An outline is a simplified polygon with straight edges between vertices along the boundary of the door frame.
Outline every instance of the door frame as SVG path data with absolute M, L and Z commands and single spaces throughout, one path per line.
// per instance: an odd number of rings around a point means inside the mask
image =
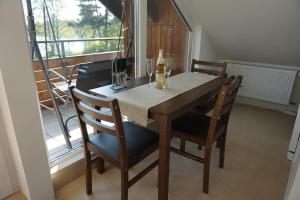
M 146 69 L 145 65 L 146 61 L 147 43 L 147 0 L 134 0 L 134 17 L 135 29 L 134 33 L 135 37 L 135 60 L 136 58 L 135 67 L 135 76 L 137 77 L 141 77 L 146 75 Z

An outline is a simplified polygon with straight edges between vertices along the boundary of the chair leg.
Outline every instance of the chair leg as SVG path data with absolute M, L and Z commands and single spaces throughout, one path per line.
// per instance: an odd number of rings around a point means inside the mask
M 105 171 L 104 163 L 105 163 L 103 159 L 99 157 L 96 161 L 97 171 L 99 174 L 103 174 Z
M 180 151 L 185 152 L 185 147 L 186 141 L 182 139 L 181 138 L 180 145 Z
M 199 143 L 198 148 L 200 150 L 202 150 L 202 147 Z
M 87 195 L 90 195 L 92 192 L 92 167 L 91 152 L 87 151 L 86 150 L 85 157 L 85 165 L 86 181 L 86 191 Z
M 220 149 L 219 162 L 219 166 L 220 168 L 224 168 L 225 153 L 226 137 L 226 133 L 224 133 L 220 142 Z
M 129 183 L 128 178 L 128 169 L 127 171 L 123 170 L 121 170 L 121 200 L 128 200 L 128 190 L 129 188 L 128 181 Z
M 207 194 L 208 194 L 209 190 L 209 181 L 210 165 L 211 148 L 212 147 L 205 147 L 204 165 L 203 180 L 203 192 Z

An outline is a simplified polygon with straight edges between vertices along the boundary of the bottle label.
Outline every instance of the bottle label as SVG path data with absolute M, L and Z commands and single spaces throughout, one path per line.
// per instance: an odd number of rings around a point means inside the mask
M 159 51 L 159 56 L 157 61 L 156 70 L 156 77 L 155 75 L 156 81 L 155 79 L 156 86 L 158 89 L 162 89 L 166 87 L 166 65 L 165 61 L 163 57 L 163 51 L 161 48 Z
M 162 73 L 156 72 L 156 87 L 160 89 L 161 89 L 165 88 L 166 84 L 166 73 Z

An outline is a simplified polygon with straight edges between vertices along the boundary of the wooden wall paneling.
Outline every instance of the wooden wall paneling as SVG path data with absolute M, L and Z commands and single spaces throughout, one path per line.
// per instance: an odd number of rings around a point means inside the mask
M 161 39 L 161 31 L 162 33 L 161 28 L 161 24 L 157 24 L 156 26 L 156 30 L 155 41 L 156 41 L 155 46 L 156 47 L 155 52 L 156 58 L 158 55 L 158 50 L 162 48 Z
M 37 81 L 36 83 L 38 91 L 41 91 L 49 89 L 47 87 L 46 81 L 44 80 L 40 80 L 42 81 Z M 62 80 L 58 78 L 53 78 L 52 80 L 51 78 L 51 83 L 61 82 Z M 72 76 L 72 80 L 76 79 L 78 75 L 79 74 L 76 74 Z
M 133 0 L 129 0 L 131 1 L 125 1 L 125 17 L 123 23 L 123 27 L 125 31 L 124 32 L 124 47 L 126 52 L 127 47 L 128 49 L 130 38 L 130 33 L 133 34 L 134 34 L 134 30 L 131 30 L 129 29 L 134 27 L 131 27 L 131 21 L 134 20 L 134 15 Z M 129 52 L 128 56 L 130 57 L 134 57 L 135 53 L 135 45 L 134 38 L 133 36 L 132 47 Z
M 148 58 L 152 58 L 152 57 L 153 42 L 152 42 L 153 40 L 153 34 L 152 36 L 153 27 L 151 23 L 152 23 L 150 17 L 148 17 L 147 20 L 147 48 L 146 57 Z
M 157 31 L 158 27 L 152 20 L 152 19 L 148 17 L 148 28 L 150 29 L 150 33 L 148 30 L 148 35 L 149 41 L 150 43 L 147 43 L 147 48 L 147 52 L 150 52 L 150 57 L 153 58 L 157 58 L 157 54 L 156 49 L 159 49 L 159 47 L 157 47 L 156 38 Z M 149 44 L 149 47 L 148 45 Z
M 34 60 L 33 64 L 33 68 L 36 80 L 37 89 L 40 102 L 50 107 L 52 106 L 50 95 L 48 91 L 46 90 L 48 89 L 45 80 L 43 73 L 40 69 L 39 62 Z M 66 62 L 68 75 L 69 75 L 72 69 L 72 65 L 89 62 L 94 62 L 108 60 L 112 60 L 116 55 L 116 53 L 101 53 L 103 54 L 98 54 L 86 55 L 71 57 L 66 58 Z M 64 74 L 62 69 L 61 64 L 59 59 L 49 59 L 47 64 L 47 69 L 54 69 L 54 70 L 62 75 Z M 58 76 L 53 75 L 50 80 L 52 84 L 53 83 L 63 81 L 59 78 L 56 77 Z M 77 75 L 77 71 L 75 71 L 72 77 L 72 80 L 76 79 L 78 74 Z M 59 94 L 63 95 L 60 91 Z
M 71 57 L 67 57 L 65 61 L 66 61 L 66 65 L 69 66 L 81 63 L 92 62 L 94 62 L 106 60 L 111 60 L 116 57 L 116 53 L 114 52 L 112 53 L 111 52 L 107 53 L 96 54 L 77 56 Z M 55 58 L 56 59 L 49 59 L 48 63 L 50 64 L 47 67 L 48 69 L 53 68 L 61 67 L 61 64 L 59 59 Z M 34 61 L 33 64 L 33 69 L 34 71 L 38 70 L 42 70 L 40 68 L 39 62 L 38 61 Z
M 173 33 L 172 35 L 173 25 L 172 21 L 173 17 L 172 6 L 169 2 L 167 12 L 167 27 L 166 27 L 167 29 L 166 36 L 168 39 L 166 41 L 166 48 L 167 56 L 170 57 L 172 56 L 172 47 Z
M 51 99 L 50 94 L 48 91 L 49 90 L 46 90 L 38 92 L 38 95 L 40 99 L 46 100 Z M 59 90 L 55 89 L 55 90 L 59 95 L 63 96 L 66 95 Z
M 34 72 L 35 76 L 35 80 L 38 81 L 44 80 L 45 79 L 44 76 L 43 71 L 39 70 L 38 70 Z M 54 70 L 59 73 L 59 74 L 64 75 L 64 71 L 63 68 L 51 68 Z M 66 71 L 68 75 L 70 75 L 73 68 L 71 67 L 73 66 L 67 66 L 67 67 Z M 53 74 L 51 75 L 51 79 L 53 78 L 57 78 L 57 76 Z M 76 75 L 77 74 L 77 70 L 73 72 L 73 75 Z
M 178 14 L 170 0 L 161 0 L 157 9 L 159 9 L 159 20 L 157 24 L 153 22 L 150 16 L 148 16 L 148 21 L 147 28 L 148 26 L 147 47 L 147 56 L 157 58 L 159 49 L 161 48 L 164 49 L 165 56 L 171 56 L 173 60 L 173 69 L 184 71 L 186 67 L 187 51 L 188 29 L 182 20 L 180 15 Z

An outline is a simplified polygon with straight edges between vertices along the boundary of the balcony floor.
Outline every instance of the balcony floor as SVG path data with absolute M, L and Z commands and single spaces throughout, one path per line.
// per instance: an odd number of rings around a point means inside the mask
M 42 116 L 44 129 L 44 133 L 47 146 L 48 150 L 49 158 L 50 162 L 55 160 L 69 152 L 68 148 L 66 147 L 66 143 L 61 129 L 55 113 L 54 112 L 50 110 L 42 109 Z M 71 138 L 70 139 L 73 149 L 79 149 L 77 148 L 81 146 L 81 135 L 79 125 L 77 119 L 78 118 L 74 118 L 69 121 L 68 126 L 68 127 L 70 131 Z M 71 116 L 75 115 L 75 111 L 72 104 L 69 105 L 60 107 L 62 112 L 62 116 L 64 120 L 64 121 L 70 117 Z

